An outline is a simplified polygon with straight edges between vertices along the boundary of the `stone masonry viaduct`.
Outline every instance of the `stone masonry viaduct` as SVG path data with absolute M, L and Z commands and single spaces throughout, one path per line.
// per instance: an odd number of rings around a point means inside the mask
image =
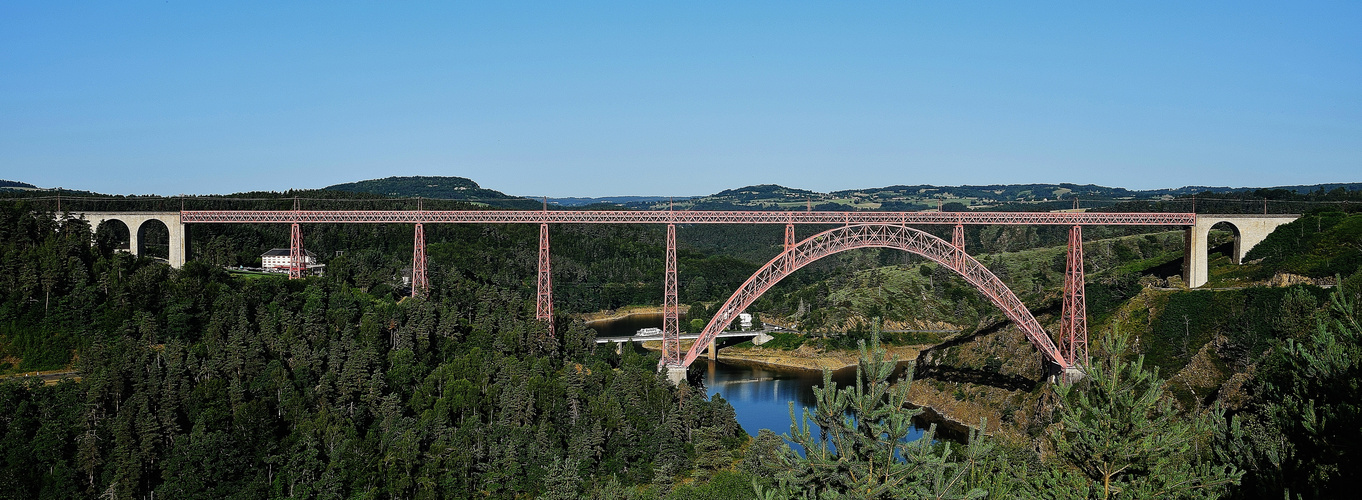
M 169 231 L 169 241 L 168 264 L 174 268 L 180 268 L 186 261 L 187 251 L 187 226 L 183 223 L 179 212 L 84 212 L 72 214 L 89 221 L 93 233 L 106 221 L 119 221 L 127 227 L 129 234 L 129 245 L 128 252 L 135 256 L 143 255 L 142 236 L 147 223 L 153 220 L 158 221 L 166 226 Z

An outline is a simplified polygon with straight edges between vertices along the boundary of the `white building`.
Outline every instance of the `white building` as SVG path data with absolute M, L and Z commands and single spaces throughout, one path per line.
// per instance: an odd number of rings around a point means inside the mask
M 753 315 L 744 312 L 739 314 L 740 327 L 742 331 L 746 331 L 751 329 L 752 325 Z
M 262 268 L 266 270 L 278 270 L 287 271 L 291 264 L 291 250 L 287 248 L 274 248 L 261 255 L 262 263 Z M 304 267 L 309 268 L 317 267 L 315 254 L 308 250 L 304 250 Z

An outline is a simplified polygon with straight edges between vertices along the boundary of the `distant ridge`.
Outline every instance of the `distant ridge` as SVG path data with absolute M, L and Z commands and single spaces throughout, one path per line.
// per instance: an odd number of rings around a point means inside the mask
M 40 189 L 37 186 L 23 182 L 6 180 L 0 179 L 0 189 L 32 190 Z
M 327 190 L 375 194 L 396 197 L 422 198 L 462 200 L 509 208 L 531 208 L 534 203 L 526 198 L 508 195 L 499 191 L 482 188 L 474 181 L 468 178 L 452 176 L 394 176 L 380 179 L 375 179 L 332 185 L 322 189 Z
M 912 211 L 941 209 L 952 210 L 1049 210 L 1070 208 L 1076 198 L 1083 208 L 1115 206 L 1130 202 L 1155 202 L 1196 195 L 1221 194 L 1233 197 L 1254 196 L 1277 198 L 1283 195 L 1362 190 L 1360 182 L 1266 187 L 1227 187 L 1193 186 L 1148 190 L 1134 190 L 1090 184 L 1049 183 L 941 186 L 931 185 L 899 185 L 835 191 L 826 193 L 774 184 L 761 184 L 723 190 L 712 195 L 691 197 L 646 196 L 570 197 L 547 198 L 549 205 L 560 207 L 616 206 L 630 209 L 655 210 L 674 208 L 678 210 L 798 210 L 843 211 L 857 210 Z M 542 206 L 543 198 L 518 197 L 482 187 L 471 179 L 453 176 L 395 176 L 327 186 L 325 190 L 364 193 L 395 197 L 461 200 L 503 208 L 534 209 Z
M 1330 203 L 1362 197 L 1362 181 L 1264 187 L 1192 186 L 1147 190 L 1133 190 L 1089 184 L 1055 183 L 940 186 L 926 184 L 877 187 L 821 192 L 772 184 L 760 184 L 725 190 L 706 196 L 648 196 L 568 197 L 547 198 L 550 207 L 603 209 L 620 208 L 639 210 L 805 210 L 833 211 L 876 210 L 880 211 L 965 210 L 1026 211 L 1071 209 L 1076 198 L 1082 209 L 1114 208 L 1118 210 L 1137 210 L 1149 207 L 1148 202 L 1164 202 L 1176 199 L 1214 201 L 1216 195 L 1239 202 L 1250 200 L 1284 201 L 1304 196 L 1316 203 Z M 316 191 L 309 189 L 288 190 L 289 196 L 310 192 L 354 193 L 384 197 L 450 200 L 493 207 L 531 210 L 541 208 L 545 198 L 515 196 L 481 186 L 469 178 L 453 176 L 393 176 L 331 185 Z M 55 192 L 63 196 L 114 196 L 120 198 L 175 198 L 152 195 L 110 195 L 69 188 L 41 188 L 29 183 L 0 179 L 0 191 L 5 199 L 47 196 Z M 231 194 L 187 196 L 209 198 L 216 196 L 237 197 L 247 196 L 266 197 L 281 195 L 273 192 L 242 192 Z M 344 194 L 322 194 L 321 199 L 345 198 Z
M 1346 191 L 1362 191 L 1362 183 L 1333 183 L 1262 188 L 1248 187 L 1239 188 L 1196 186 L 1150 190 L 1133 190 L 1089 184 L 1041 184 L 947 185 L 903 185 L 835 191 L 826 193 L 771 184 L 764 184 L 720 191 L 712 195 L 674 200 L 676 209 L 716 210 L 752 209 L 765 210 L 797 210 L 806 209 L 830 211 L 853 210 L 912 211 L 936 209 L 940 206 L 949 209 L 1066 209 L 1076 198 L 1084 207 L 1105 206 L 1126 202 L 1145 201 L 1160 201 L 1200 194 L 1260 194 L 1267 197 L 1276 197 L 1283 193 L 1305 194 L 1342 189 Z M 639 209 L 665 209 L 665 199 L 659 202 L 642 200 L 624 203 L 625 207 Z
M 624 205 L 632 203 L 648 203 L 666 201 L 673 198 L 664 196 L 616 196 L 612 197 L 577 197 L 555 198 L 548 198 L 547 203 L 570 207 L 578 207 L 592 205 Z

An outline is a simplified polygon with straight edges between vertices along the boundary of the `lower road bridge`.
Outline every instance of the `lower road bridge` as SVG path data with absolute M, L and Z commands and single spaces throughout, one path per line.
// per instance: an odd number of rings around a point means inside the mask
M 599 337 L 595 339 L 597 344 L 637 342 L 662 341 L 661 335 L 649 336 L 636 336 L 606 337 Z M 727 331 L 714 335 L 713 338 L 754 338 L 765 337 L 765 339 L 753 342 L 759 345 L 772 338 L 763 331 Z M 699 338 L 701 334 L 682 334 L 678 336 L 678 340 L 694 340 Z
M 719 333 L 709 338 L 707 346 L 709 359 L 715 359 L 718 347 L 717 340 L 727 338 L 740 338 L 751 339 L 754 344 L 760 345 L 774 339 L 763 330 L 755 331 L 728 331 Z M 614 343 L 621 347 L 624 343 L 635 342 L 662 341 L 663 337 L 659 335 L 637 335 L 633 336 L 613 337 L 596 337 L 596 344 Z M 682 334 L 678 336 L 678 340 L 698 340 L 702 334 Z
M 1296 219 L 1299 215 L 1201 215 L 1189 213 L 903 212 L 654 211 L 550 211 L 480 210 L 458 211 L 320 211 L 295 209 L 272 211 L 90 212 L 71 214 L 91 221 L 96 228 L 103 222 L 118 221 L 130 228 L 130 253 L 140 254 L 142 228 L 152 220 L 166 225 L 170 235 L 168 263 L 177 268 L 185 263 L 188 224 L 219 223 L 284 223 L 292 225 L 290 278 L 301 278 L 306 271 L 301 225 L 320 223 L 403 223 L 415 225 L 412 270 L 412 295 L 422 295 L 428 287 L 423 223 L 531 223 L 540 225 L 537 318 L 546 321 L 553 335 L 552 290 L 549 237 L 549 224 L 667 224 L 663 310 L 663 354 L 661 366 L 678 377 L 741 311 L 783 277 L 822 257 L 857 248 L 895 248 L 926 257 L 957 273 L 1000 309 L 1059 372 L 1078 375 L 1087 361 L 1087 331 L 1084 291 L 1082 225 L 1143 225 L 1187 228 L 1184 281 L 1193 288 L 1207 283 L 1207 237 L 1212 227 L 1226 223 L 1234 234 L 1234 259 L 1237 264 L 1248 251 L 1279 226 Z M 760 269 L 725 304 L 687 353 L 681 353 L 678 315 L 675 224 L 785 224 L 785 250 Z M 964 229 L 963 225 L 1063 225 L 1071 227 L 1060 333 L 1054 338 L 1042 329 L 1025 305 L 995 275 L 965 252 Z M 842 225 L 796 243 L 794 224 Z M 913 228 L 909 225 L 954 225 L 951 242 Z

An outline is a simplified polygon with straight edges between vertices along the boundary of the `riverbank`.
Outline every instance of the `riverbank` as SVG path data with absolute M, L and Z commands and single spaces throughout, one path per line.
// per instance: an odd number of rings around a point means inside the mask
M 910 388 L 909 400 L 913 405 L 928 410 L 920 419 L 925 423 L 936 424 L 940 432 L 949 433 L 951 439 L 962 441 L 966 439 L 970 428 L 977 428 L 981 422 L 987 422 L 985 432 L 992 435 L 1011 434 L 1004 426 L 997 409 L 977 402 L 957 400 L 950 390 L 927 381 L 915 381 Z M 725 347 L 718 351 L 717 360 L 727 364 L 781 370 L 795 370 L 812 372 L 835 371 L 855 367 L 859 361 L 859 350 L 825 350 L 806 345 L 793 350 L 769 349 L 758 346 L 748 347 Z M 882 345 L 888 354 L 902 362 L 915 360 L 921 351 L 933 345 Z M 642 342 L 644 349 L 656 351 L 661 349 L 661 341 Z M 692 341 L 682 341 L 682 350 L 690 349 Z
M 733 347 L 721 348 L 718 352 L 717 358 L 725 363 L 761 366 L 783 369 L 794 369 L 814 371 L 833 370 L 855 367 L 859 360 L 859 350 L 843 350 L 827 351 L 805 345 L 793 350 L 765 349 L 760 346 L 748 347 Z M 896 357 L 900 361 L 916 359 L 921 349 L 929 347 L 924 345 L 906 346 L 894 346 L 884 345 L 885 349 L 891 357 Z
M 578 314 L 577 317 L 588 324 L 603 321 L 615 321 L 627 318 L 632 315 L 661 315 L 663 312 L 661 306 L 626 306 L 621 308 Z M 688 311 L 689 305 L 678 305 L 678 313 L 685 315 Z
M 765 349 L 760 346 L 744 347 L 724 347 L 719 349 L 717 359 L 726 363 L 747 366 L 755 366 L 779 369 L 812 371 L 833 370 L 855 367 L 859 360 L 859 350 L 839 350 L 829 351 L 805 345 L 792 350 L 774 349 Z M 931 345 L 918 345 L 900 346 L 882 345 L 889 355 L 897 357 L 900 362 L 916 359 L 920 351 Z M 640 346 L 651 351 L 661 351 L 661 340 L 642 342 Z M 681 345 L 682 351 L 689 350 L 694 342 L 690 340 L 682 340 Z
M 909 392 L 909 402 L 913 405 L 925 409 L 926 413 L 919 417 L 925 423 L 936 424 L 940 432 L 948 434 L 950 439 L 965 442 L 970 428 L 978 428 L 982 422 L 986 424 L 985 433 L 997 436 L 1003 433 L 1012 438 L 1010 430 L 1003 426 L 1003 419 L 996 408 L 974 401 L 962 401 L 956 398 L 951 390 L 946 390 L 926 381 L 914 381 Z M 730 364 L 778 369 L 817 371 L 853 368 L 859 363 L 859 350 L 824 351 L 807 346 L 792 350 L 763 349 L 759 346 L 750 348 L 721 348 L 717 357 L 719 361 Z M 922 349 L 932 347 L 928 345 L 896 346 L 883 345 L 889 356 L 895 357 L 901 362 L 915 360 Z

